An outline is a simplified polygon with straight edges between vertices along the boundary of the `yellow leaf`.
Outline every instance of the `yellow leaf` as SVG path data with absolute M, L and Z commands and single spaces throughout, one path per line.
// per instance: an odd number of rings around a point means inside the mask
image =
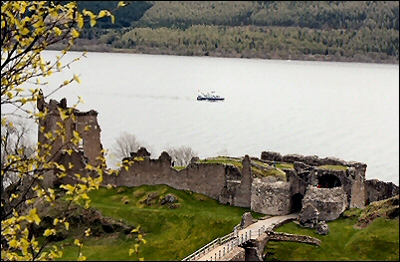
M 101 18 L 107 15 L 107 12 L 105 10 L 101 10 L 97 18 Z
M 54 16 L 52 17 L 57 18 L 58 16 L 58 14 L 56 10 L 54 9 L 53 8 L 50 12 L 51 16 Z
M 130 256 L 134 253 L 134 249 L 129 249 L 129 256 Z
M 131 233 L 134 233 L 139 232 L 140 226 L 136 228 L 132 230 L 131 229 Z
M 118 3 L 118 7 L 122 7 L 128 5 L 123 1 L 121 1 Z
M 53 30 L 57 36 L 59 36 L 63 33 L 62 32 L 58 27 L 54 27 Z
M 81 138 L 79 132 L 78 132 L 74 130 L 73 129 L 73 134 L 74 138 L 80 140 Z
M 78 38 L 80 34 L 75 28 L 72 28 L 71 31 L 73 39 L 74 38 Z
M 29 213 L 29 216 L 38 226 L 41 220 L 39 216 L 37 214 L 37 209 L 35 208 L 33 209 L 31 209 Z
M 94 27 L 97 21 L 96 22 L 95 18 L 91 18 L 90 21 L 91 28 L 92 27 Z
M 69 155 L 72 155 L 73 149 L 69 149 L 67 150 L 64 151 Z
M 59 108 L 60 114 L 60 116 L 63 121 L 67 118 L 69 117 L 66 115 L 66 111 L 61 109 L 62 108 Z
M 56 217 L 53 222 L 53 225 L 57 225 L 59 221 L 58 217 L 57 219 Z
M 69 222 L 64 222 L 65 227 L 68 231 L 69 229 Z
M 81 244 L 79 240 L 77 239 L 75 239 L 74 242 L 75 245 L 80 246 Z
M 110 17 L 111 15 L 111 21 L 114 25 L 115 21 L 115 16 L 111 14 Z
M 44 236 L 46 237 L 52 235 L 53 233 L 54 232 L 50 229 L 46 229 L 43 235 Z
M 83 28 L 84 22 L 83 16 L 80 14 L 79 14 L 77 19 L 78 25 L 79 28 Z
M 81 82 L 79 78 L 79 77 L 74 74 L 74 76 L 73 77 L 76 82 L 80 84 Z
M 21 35 L 25 36 L 26 35 L 30 32 L 27 28 L 23 28 L 20 33 L 21 33 Z

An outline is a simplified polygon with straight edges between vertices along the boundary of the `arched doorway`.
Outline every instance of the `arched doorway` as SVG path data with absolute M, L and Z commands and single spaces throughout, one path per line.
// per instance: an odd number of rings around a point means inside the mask
M 304 196 L 298 192 L 291 197 L 291 213 L 299 212 L 302 208 L 302 200 Z
M 340 180 L 337 176 L 330 174 L 326 174 L 328 175 L 323 175 L 319 177 L 318 178 L 318 188 L 330 188 L 339 187 L 342 185 Z

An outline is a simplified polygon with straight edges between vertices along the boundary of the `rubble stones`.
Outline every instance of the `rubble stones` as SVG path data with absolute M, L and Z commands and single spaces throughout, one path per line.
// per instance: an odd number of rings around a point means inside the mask
M 261 158 L 262 160 L 277 161 L 282 161 L 282 155 L 280 153 L 276 152 L 267 151 L 263 151 L 261 154 Z
M 303 199 L 303 205 L 312 204 L 319 212 L 319 220 L 331 221 L 336 219 L 347 209 L 348 205 L 347 196 L 342 187 L 328 188 L 317 188 L 312 186 L 308 186 L 306 193 Z
M 315 229 L 316 227 L 316 233 L 317 233 L 321 235 L 325 235 L 329 233 L 329 227 L 325 221 L 321 221 L 316 225 Z
M 240 224 L 240 228 L 243 229 L 254 223 L 253 220 L 252 216 L 250 212 L 247 212 L 243 214 L 242 219 Z
M 317 208 L 310 203 L 307 203 L 302 209 L 299 214 L 299 221 L 301 226 L 309 228 L 313 228 L 317 225 L 319 217 L 319 213 L 320 214 Z
M 176 197 L 175 196 L 171 194 L 167 194 L 161 201 L 161 205 L 170 204 L 175 202 L 176 201 Z

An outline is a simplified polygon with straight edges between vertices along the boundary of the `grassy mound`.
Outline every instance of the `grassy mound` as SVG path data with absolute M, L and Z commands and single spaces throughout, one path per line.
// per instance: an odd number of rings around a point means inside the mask
M 96 233 L 95 214 L 101 214 L 101 223 L 96 225 L 98 234 L 93 234 L 88 237 L 82 237 L 81 232 L 76 230 L 77 235 L 73 235 L 61 241 L 65 244 L 63 260 L 76 260 L 78 256 L 78 248 L 72 244 L 75 237 L 79 237 L 84 245 L 82 251 L 88 260 L 106 261 L 137 260 L 140 256 L 147 260 L 156 260 L 173 261 L 180 260 L 215 239 L 232 232 L 234 226 L 240 223 L 243 213 L 250 211 L 247 209 L 219 204 L 217 201 L 206 196 L 185 190 L 176 190 L 165 185 L 152 186 L 145 185 L 138 187 L 101 188 L 90 193 L 92 200 L 92 207 L 97 211 L 89 210 L 87 216 L 94 218 L 87 221 Z M 326 235 L 318 235 L 314 229 L 301 228 L 296 223 L 289 223 L 280 227 L 275 231 L 311 236 L 319 239 L 323 242 L 320 247 L 298 243 L 269 241 L 266 250 L 266 260 L 302 261 L 343 260 L 382 260 L 386 261 L 399 260 L 399 218 L 389 219 L 384 216 L 379 217 L 373 220 L 364 228 L 355 226 L 361 218 L 372 212 L 378 212 L 375 207 L 379 204 L 375 202 L 364 209 L 353 209 L 345 212 L 342 217 L 334 221 L 328 222 L 330 233 Z M 141 230 L 147 243 L 140 246 L 139 257 L 129 255 L 129 250 L 136 243 L 135 235 L 130 234 L 124 229 L 141 225 Z M 381 208 L 389 210 L 389 203 L 396 204 L 396 198 L 380 202 Z M 114 225 L 114 232 L 104 232 L 103 224 L 109 224 Z M 252 212 L 253 218 L 258 219 L 264 215 Z M 82 214 L 78 209 L 75 214 Z M 126 225 L 120 228 L 116 225 Z
M 386 200 L 373 202 L 363 209 L 352 209 L 345 212 L 341 218 L 327 223 L 330 229 L 330 233 L 326 235 L 320 235 L 315 232 L 315 229 L 302 228 L 294 223 L 290 223 L 278 228 L 276 231 L 295 234 L 308 235 L 319 239 L 323 242 L 320 247 L 290 242 L 281 242 L 269 241 L 265 251 L 267 261 L 279 260 L 288 261 L 320 261 L 329 260 L 339 261 L 346 260 L 361 261 L 365 260 L 382 261 L 399 261 L 399 229 L 398 204 L 399 196 L 397 196 Z
M 251 210 L 247 209 L 220 204 L 215 200 L 201 194 L 183 190 L 176 190 L 165 185 L 151 186 L 145 185 L 133 188 L 121 187 L 108 189 L 104 188 L 91 192 L 92 206 L 101 212 L 104 216 L 111 217 L 124 224 L 141 226 L 141 230 L 147 243 L 141 245 L 139 257 L 143 257 L 147 260 L 180 260 L 215 239 L 233 231 L 234 226 L 240 223 L 243 213 Z M 136 243 L 135 239 L 123 234 L 112 234 L 101 237 L 90 236 L 83 239 L 84 246 L 82 251 L 88 260 L 137 260 L 135 256 L 129 256 L 128 251 Z M 72 245 L 64 247 L 64 255 L 62 260 L 77 260 L 78 248 Z M 165 201 L 167 195 L 173 196 L 174 202 Z M 262 214 L 252 213 L 254 218 L 260 218 Z M 68 242 L 74 241 L 70 238 L 63 241 Z
M 369 225 L 375 218 L 381 217 L 391 219 L 399 217 L 399 195 L 385 200 L 380 201 L 376 201 L 367 206 L 360 215 L 358 220 L 356 226 L 363 228 Z

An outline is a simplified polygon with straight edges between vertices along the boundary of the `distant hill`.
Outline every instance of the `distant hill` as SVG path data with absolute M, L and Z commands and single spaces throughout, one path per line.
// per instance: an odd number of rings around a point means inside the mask
M 368 27 L 372 30 L 385 28 L 399 30 L 399 1 L 154 1 L 154 5 L 145 12 L 143 16 L 139 21 L 141 26 L 147 26 L 156 27 L 165 26 L 170 27 L 178 25 L 188 27 L 192 25 L 214 25 L 237 26 L 245 25 L 264 26 L 302 27 L 317 29 L 359 29 L 363 27 Z
M 103 18 L 95 28 L 86 28 L 82 34 L 82 39 L 77 42 L 76 50 L 115 52 L 125 52 L 193 56 L 205 56 L 305 60 L 340 61 L 386 63 L 399 63 L 399 2 L 395 1 L 126 1 L 129 5 L 116 11 L 116 23 L 112 25 L 109 18 Z M 86 8 L 95 12 L 104 9 L 113 10 L 118 2 L 78 1 L 79 9 Z

